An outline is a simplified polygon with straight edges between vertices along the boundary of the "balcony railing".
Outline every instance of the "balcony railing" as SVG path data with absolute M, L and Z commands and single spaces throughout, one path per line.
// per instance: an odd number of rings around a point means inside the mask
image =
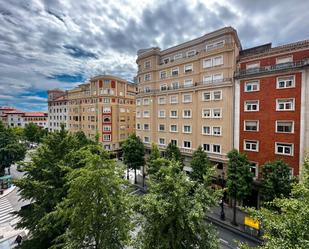
M 249 76 L 260 74 L 264 74 L 271 73 L 279 71 L 289 70 L 294 69 L 301 68 L 305 66 L 309 66 L 309 58 L 308 58 L 301 60 L 292 62 L 284 63 L 273 65 L 260 67 L 256 68 L 248 69 L 244 69 L 236 71 L 235 76 L 236 78 L 240 78 L 244 77 Z
M 139 95 L 147 94 L 166 93 L 164 92 L 176 91 L 186 89 L 192 89 L 197 88 L 201 86 L 214 86 L 227 83 L 232 81 L 232 79 L 230 78 L 225 78 L 221 79 L 209 81 L 196 82 L 191 85 L 179 85 L 178 87 L 174 87 L 168 86 L 166 88 L 162 89 L 149 89 L 145 91 L 141 91 L 137 93 L 137 97 Z

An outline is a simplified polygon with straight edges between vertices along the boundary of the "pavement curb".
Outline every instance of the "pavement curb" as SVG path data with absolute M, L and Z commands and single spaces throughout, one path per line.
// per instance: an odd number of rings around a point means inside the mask
M 231 225 L 229 225 L 225 223 L 221 222 L 214 218 L 209 216 L 206 216 L 206 219 L 208 222 L 216 224 L 216 225 L 228 230 L 229 230 L 243 237 L 256 243 L 262 244 L 263 242 L 263 240 L 257 238 L 245 233 L 245 232 L 240 230 L 236 228 Z
M 0 199 L 1 199 L 9 194 L 13 191 L 15 190 L 16 186 L 14 185 L 12 185 L 9 190 L 5 191 L 5 194 L 4 192 L 1 196 L 0 194 Z

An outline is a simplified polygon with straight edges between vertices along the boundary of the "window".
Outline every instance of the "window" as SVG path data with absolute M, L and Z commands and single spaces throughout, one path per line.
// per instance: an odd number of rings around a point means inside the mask
M 222 98 L 222 91 L 214 91 L 213 94 L 213 100 L 221 100 Z
M 223 40 L 209 44 L 206 45 L 206 51 L 208 51 L 218 48 L 222 48 L 224 45 L 225 41 Z
M 249 151 L 259 152 L 258 151 L 258 141 L 252 140 L 244 140 L 244 150 Z
M 171 96 L 170 97 L 170 102 L 171 104 L 175 104 L 178 103 L 178 95 L 173 95 Z
M 160 91 L 166 91 L 167 89 L 167 84 L 161 84 L 160 87 Z
M 221 118 L 222 117 L 221 113 L 221 109 L 213 109 L 213 118 Z
M 294 131 L 294 122 L 292 121 L 276 121 L 276 132 L 281 133 L 293 133 Z
M 177 60 L 182 58 L 182 54 L 177 54 L 174 56 L 174 60 Z
M 165 138 L 159 138 L 158 143 L 159 141 L 159 145 L 165 145 Z
M 144 64 L 144 68 L 147 69 L 151 67 L 151 62 L 150 61 L 146 61 Z
M 277 80 L 277 89 L 290 88 L 296 87 L 295 86 L 295 77 L 293 76 L 286 76 L 284 77 L 278 77 Z
M 136 129 L 139 130 L 141 129 L 141 124 L 139 123 L 136 124 Z
M 178 68 L 173 68 L 172 71 L 172 76 L 178 76 L 179 72 L 179 68 L 177 67 Z
M 136 117 L 139 118 L 141 117 L 141 112 L 140 111 L 136 111 Z M 109 120 L 108 122 L 110 122 Z
M 203 101 L 210 101 L 211 99 L 211 92 L 203 92 Z
M 144 75 L 144 80 L 146 81 L 150 81 L 151 79 L 151 75 L 152 74 L 148 73 Z
M 150 143 L 150 138 L 148 137 L 144 137 L 144 143 Z
M 245 111 L 259 111 L 259 101 L 257 100 L 254 100 L 250 101 L 245 101 Z
M 191 110 L 183 110 L 183 118 L 191 118 L 192 117 L 191 114 Z
M 213 77 L 213 81 L 216 82 L 216 81 L 219 82 L 223 80 L 223 74 L 221 73 L 217 74 L 214 74 Z
M 166 64 L 170 61 L 170 58 L 168 56 L 166 59 L 165 57 L 162 61 Z
M 222 55 L 220 56 L 214 57 L 213 60 L 213 66 L 218 66 L 223 64 L 223 56 Z
M 166 78 L 167 74 L 166 71 L 160 71 L 160 78 L 162 79 Z
M 176 124 L 172 124 L 174 125 L 170 125 L 170 132 L 178 132 L 178 128 Z
M 184 125 L 183 128 L 183 133 L 191 133 L 192 131 L 191 130 L 191 126 L 189 125 Z
M 176 110 L 171 110 L 170 113 L 170 118 L 178 118 L 178 111 Z
M 144 124 L 144 129 L 145 131 L 149 131 L 150 128 L 148 127 L 150 127 L 149 124 Z
M 141 99 L 137 99 L 136 101 L 136 105 L 139 106 L 141 105 Z
M 293 111 L 294 109 L 294 99 L 277 99 L 276 102 L 277 102 L 276 105 L 277 108 L 275 109 L 278 111 Z
M 150 103 L 150 99 L 149 98 L 145 98 L 144 100 L 143 98 L 143 105 L 149 105 Z
M 280 64 L 293 62 L 293 57 L 291 56 L 287 56 L 289 57 L 285 57 L 277 58 L 276 60 L 276 64 Z
M 158 104 L 165 104 L 166 102 L 166 98 L 162 96 L 158 98 Z
M 188 64 L 184 66 L 184 72 L 187 73 L 194 71 L 193 70 L 193 64 Z
M 145 118 L 149 118 L 150 116 L 150 112 L 147 110 L 146 109 L 143 113 L 143 117 Z
M 245 82 L 245 90 L 243 91 L 247 92 L 250 92 L 259 91 L 259 81 L 248 81 L 250 82 Z
M 257 121 L 249 121 L 245 120 L 244 123 L 244 131 L 258 131 L 259 129 L 259 122 Z
M 250 162 L 250 170 L 253 175 L 253 179 L 257 179 L 258 177 L 258 164 L 254 162 Z
M 211 109 L 203 109 L 202 113 L 202 117 L 205 118 L 211 118 Z
M 106 107 L 104 108 L 103 109 L 103 113 L 110 113 L 111 112 L 111 108 L 110 107 Z
M 208 76 L 204 76 L 203 79 L 203 83 L 211 83 L 212 81 L 212 76 L 210 75 L 206 75 Z
M 151 91 L 150 87 L 146 86 L 145 88 L 144 86 L 144 92 L 146 92 L 146 93 Z
M 179 82 L 173 82 L 171 85 L 172 89 L 178 89 L 179 87 Z
M 188 103 L 192 102 L 192 95 L 190 94 L 183 94 L 183 103 Z
M 221 136 L 222 135 L 221 132 L 221 127 L 213 127 L 213 132 L 211 133 L 215 136 Z
M 171 144 L 177 146 L 177 140 L 173 139 L 169 142 L 171 142 Z
M 109 124 L 108 126 L 104 125 L 103 127 L 103 131 L 111 131 L 111 126 Z
M 256 69 L 260 67 L 260 63 L 258 62 L 256 63 L 254 63 L 246 64 L 246 69 L 249 70 Z
M 275 152 L 276 154 L 285 155 L 293 156 L 293 146 L 294 148 L 293 144 L 284 143 L 276 142 L 275 145 Z
M 189 87 L 193 86 L 193 81 L 191 80 L 185 80 L 184 83 L 184 87 Z
M 187 52 L 187 57 L 191 57 L 195 55 L 196 54 L 196 50 L 192 50 Z
M 104 134 L 103 137 L 103 141 L 111 141 L 111 135 L 109 134 Z
M 213 147 L 213 153 L 221 154 L 221 145 L 218 145 L 214 144 Z
M 163 124 L 159 124 L 158 129 L 158 131 L 165 131 L 165 125 Z
M 191 142 L 189 141 L 183 141 L 183 147 L 186 148 L 191 148 Z
M 203 148 L 205 152 L 210 152 L 211 151 L 210 148 L 210 144 L 203 144 Z
M 204 59 L 203 62 L 203 68 L 208 68 L 212 67 L 212 60 L 210 59 Z
M 202 134 L 205 135 L 211 135 L 211 127 L 209 126 L 203 126 L 202 129 Z
M 159 110 L 158 113 L 158 117 L 161 118 L 165 118 L 165 110 Z

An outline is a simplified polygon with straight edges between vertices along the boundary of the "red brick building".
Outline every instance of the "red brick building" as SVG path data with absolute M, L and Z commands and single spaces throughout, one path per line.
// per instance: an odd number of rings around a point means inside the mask
M 309 119 L 309 40 L 276 47 L 271 47 L 271 43 L 249 49 L 243 50 L 240 53 L 238 67 L 235 77 L 235 105 L 234 146 L 242 152 L 245 152 L 252 163 L 252 170 L 256 175 L 257 178 L 263 164 L 280 158 L 291 166 L 291 173 L 296 176 L 300 174 L 300 167 L 303 161 L 305 151 L 309 151 Z

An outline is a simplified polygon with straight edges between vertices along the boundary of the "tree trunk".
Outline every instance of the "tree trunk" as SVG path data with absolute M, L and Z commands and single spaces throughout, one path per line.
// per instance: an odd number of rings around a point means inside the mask
M 134 183 L 137 184 L 137 180 L 136 167 L 134 170 L 135 178 Z
M 129 164 L 127 167 L 127 180 L 129 180 Z
M 232 224 L 236 226 L 238 226 L 236 219 L 236 204 L 237 200 L 235 196 L 234 198 L 233 207 L 233 217 Z

